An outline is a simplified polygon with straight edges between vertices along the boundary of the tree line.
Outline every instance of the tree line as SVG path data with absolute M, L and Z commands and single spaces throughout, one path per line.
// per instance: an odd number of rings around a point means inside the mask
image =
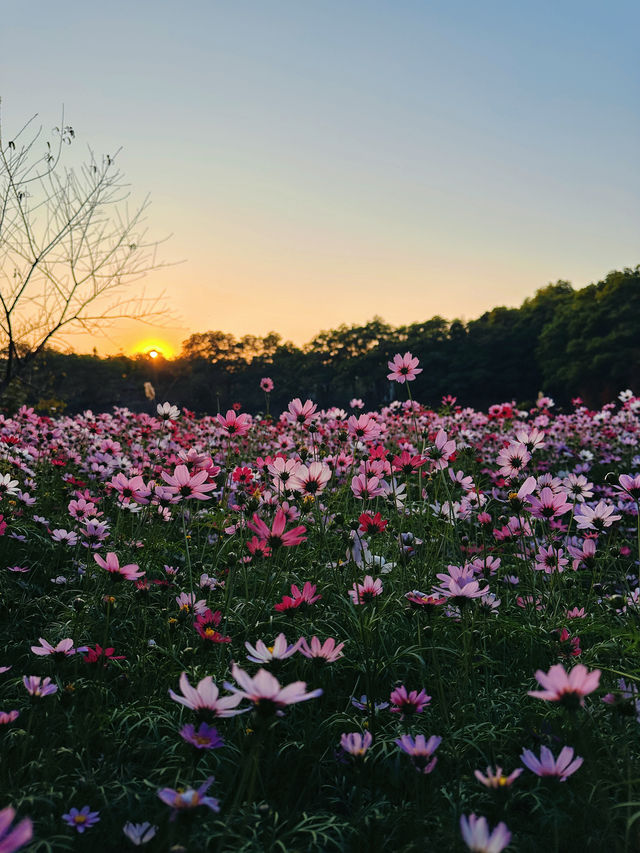
M 277 415 L 293 396 L 308 396 L 322 406 L 337 405 L 348 409 L 351 398 L 360 398 L 368 409 L 388 403 L 404 390 L 386 379 L 387 363 L 396 352 L 411 351 L 425 369 L 410 386 L 415 400 L 437 407 L 444 395 L 455 395 L 459 404 L 483 408 L 497 401 L 533 402 L 541 390 L 564 406 L 577 396 L 593 407 L 614 398 L 621 389 L 630 388 L 640 394 L 640 266 L 609 273 L 604 280 L 577 290 L 564 280 L 542 287 L 518 308 L 498 307 L 467 323 L 438 317 L 394 328 L 378 317 L 363 325 L 344 325 L 320 333 L 301 348 L 272 332 L 263 337 L 247 335 L 238 339 L 220 330 L 191 334 L 178 358 L 167 360 L 161 358 L 67 354 L 45 348 L 24 373 L 5 392 L 2 402 L 5 411 L 26 403 L 44 411 L 104 410 L 114 405 L 151 411 L 157 401 L 167 400 L 200 413 L 212 413 L 238 402 L 245 411 L 265 411 L 265 397 L 259 381 L 268 375 L 276 386 L 270 396 L 271 411 Z M 145 382 L 154 387 L 155 402 L 145 396 Z

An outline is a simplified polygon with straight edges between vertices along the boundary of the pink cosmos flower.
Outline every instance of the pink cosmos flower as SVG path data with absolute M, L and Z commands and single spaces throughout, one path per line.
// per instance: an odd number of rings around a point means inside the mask
M 409 756 L 416 770 L 426 775 L 432 772 L 437 762 L 437 758 L 432 755 L 440 745 L 442 737 L 431 735 L 428 740 L 422 734 L 418 734 L 415 739 L 410 735 L 406 734 L 395 740 L 395 742 L 398 747 Z
M 236 412 L 231 409 L 227 411 L 226 416 L 219 414 L 216 416 L 219 423 L 225 433 L 230 436 L 234 435 L 240 437 L 244 436 L 249 432 L 251 425 L 251 417 L 247 414 L 236 415 Z
M 297 681 L 285 686 L 281 685 L 273 675 L 263 668 L 259 669 L 256 675 L 252 678 L 235 663 L 232 666 L 232 676 L 241 687 L 236 687 L 226 682 L 224 686 L 235 693 L 239 697 L 238 701 L 245 698 L 252 702 L 259 713 L 268 714 L 275 712 L 279 716 L 283 716 L 282 708 L 292 704 L 318 697 L 323 693 L 321 688 L 306 692 L 306 682 Z
M 260 388 L 266 393 L 270 393 L 274 388 L 274 383 L 270 377 L 263 377 L 260 381 Z
M 182 592 L 175 599 L 180 611 L 183 613 L 189 613 L 192 609 L 194 614 L 201 615 L 207 611 L 207 604 L 206 600 L 196 600 L 196 596 L 195 593 L 188 593 Z
M 254 648 L 249 642 L 245 642 L 245 647 L 250 653 L 247 657 L 251 662 L 265 664 L 275 660 L 283 660 L 292 656 L 298 649 L 298 643 L 289 645 L 283 632 L 276 637 L 272 646 L 267 647 L 262 640 L 258 640 Z
M 426 690 L 422 689 L 418 692 L 417 690 L 407 691 L 406 687 L 403 685 L 394 689 L 389 697 L 392 704 L 391 713 L 401 713 L 402 717 L 415 713 L 421 713 L 430 702 L 432 697 L 426 694 Z
M 386 494 L 384 486 L 384 481 L 375 476 L 369 477 L 363 473 L 353 477 L 351 483 L 351 489 L 355 497 L 360 500 L 366 500 Z
M 145 575 L 145 571 L 140 571 L 138 564 L 128 564 L 120 567 L 117 555 L 113 552 L 106 553 L 106 560 L 102 558 L 99 554 L 94 554 L 94 559 L 99 566 L 111 574 L 113 578 L 118 579 L 135 580 Z
M 118 494 L 118 501 L 123 504 L 128 504 L 132 501 L 142 504 L 147 504 L 151 491 L 145 484 L 143 478 L 138 475 L 128 479 L 123 473 L 118 473 L 108 483 Z
M 13 710 L 8 712 L 0 712 L 0 725 L 8 724 L 14 722 L 19 716 L 19 710 Z M 2 849 L 0 846 L 0 851 Z
M 31 650 L 34 654 L 39 656 L 56 655 L 63 657 L 69 657 L 73 655 L 78 651 L 83 652 L 87 652 L 87 646 L 76 649 L 73 646 L 73 639 L 69 638 L 63 639 L 54 647 L 43 638 L 39 638 L 40 646 L 32 646 Z
M 23 676 L 23 683 L 29 695 L 40 698 L 56 693 L 58 689 L 57 685 L 51 683 L 51 677 L 46 677 L 42 680 L 40 676 Z
M 331 469 L 328 465 L 318 462 L 314 462 L 308 468 L 302 464 L 297 468 L 295 476 L 289 482 L 288 487 L 293 491 L 299 492 L 305 495 L 318 495 L 323 492 L 332 475 Z
M 363 414 L 358 417 L 351 415 L 348 420 L 347 425 L 348 433 L 358 440 L 368 442 L 373 441 L 379 437 L 381 430 L 380 424 L 369 414 Z
M 290 482 L 295 476 L 302 463 L 298 460 L 294 459 L 286 459 L 278 457 L 267 465 L 267 469 L 272 476 L 274 487 L 277 491 L 288 488 Z
M 552 574 L 556 572 L 561 573 L 564 571 L 564 567 L 568 564 L 568 559 L 563 556 L 563 548 L 557 550 L 551 545 L 547 548 L 540 546 L 535 559 L 535 570 L 542 571 L 548 574 Z
M 398 353 L 394 356 L 393 360 L 388 362 L 388 368 L 391 372 L 387 375 L 387 379 L 403 384 L 407 381 L 413 381 L 418 374 L 422 372 L 422 369 L 418 367 L 419 363 L 419 359 L 413 357 L 410 352 L 406 352 L 403 356 Z
M 640 500 L 640 474 L 633 476 L 623 474 L 619 476 L 619 490 L 623 493 L 627 493 L 634 501 L 639 502 Z
M 361 605 L 370 602 L 376 597 L 382 594 L 383 590 L 383 585 L 380 577 L 374 581 L 373 576 L 366 575 L 362 584 L 354 583 L 352 588 L 348 593 L 354 605 Z
M 528 691 L 528 695 L 548 701 L 561 702 L 570 707 L 584 706 L 584 697 L 596 690 L 599 685 L 601 671 L 597 669 L 590 672 L 585 665 L 577 664 L 568 674 L 560 663 L 550 667 L 548 674 L 538 669 L 535 674 L 536 679 L 545 690 L 539 691 Z
M 472 853 L 499 853 L 507 847 L 511 839 L 511 834 L 504 822 L 500 822 L 492 832 L 485 816 L 478 817 L 472 813 L 468 818 L 463 814 L 460 819 L 460 828 L 464 843 Z
M 306 581 L 301 592 L 296 584 L 291 585 L 291 596 L 284 596 L 281 602 L 275 605 L 275 609 L 280 612 L 291 610 L 310 605 L 323 597 L 319 594 L 316 594 L 316 585 Z
M 170 820 L 174 820 L 180 812 L 189 812 L 200 806 L 205 806 L 215 812 L 220 811 L 219 801 L 213 797 L 205 796 L 206 792 L 213 782 L 215 777 L 210 777 L 196 790 L 191 788 L 181 791 L 168 788 L 164 788 L 158 791 L 158 797 L 166 804 L 172 807 L 172 812 Z
M 280 507 L 275 515 L 271 529 L 254 513 L 252 521 L 247 522 L 247 526 L 258 534 L 260 540 L 266 543 L 267 547 L 271 550 L 276 549 L 282 546 L 287 547 L 297 546 L 306 540 L 306 536 L 302 535 L 306 532 L 305 526 L 298 526 L 286 532 L 285 531 L 287 519 L 285 512 Z
M 241 695 L 236 695 L 220 697 L 218 687 L 214 684 L 211 676 L 207 676 L 201 680 L 195 688 L 191 686 L 185 672 L 180 675 L 179 685 L 182 691 L 182 696 L 169 690 L 170 697 L 175 701 L 193 710 L 206 710 L 220 717 L 230 717 L 242 713 L 244 709 L 236 709 L 242 699 Z
M 548 520 L 562 515 L 572 509 L 572 505 L 567 502 L 567 494 L 563 491 L 554 493 L 550 487 L 545 487 L 541 490 L 539 498 L 532 495 L 527 496 L 526 499 L 530 506 L 530 512 L 533 517 Z
M 209 475 L 207 470 L 199 470 L 196 474 L 191 474 L 187 466 L 182 464 L 175 467 L 174 474 L 170 475 L 166 472 L 161 472 L 162 478 L 167 485 L 167 489 L 171 494 L 183 499 L 210 500 L 209 496 L 206 493 L 216 489 L 216 483 L 206 483 Z
M 522 768 L 518 768 L 509 775 L 504 775 L 501 767 L 497 765 L 495 771 L 489 765 L 486 769 L 486 776 L 479 770 L 474 771 L 475 776 L 485 787 L 493 789 L 499 789 L 505 787 L 509 787 L 523 772 Z
M 499 467 L 499 473 L 504 477 L 509 479 L 518 477 L 531 458 L 531 454 L 527 450 L 525 446 L 517 442 L 513 442 L 499 452 L 497 459 L 497 463 Z
M 356 758 L 363 758 L 373 742 L 372 734 L 368 731 L 363 735 L 357 732 L 345 733 L 341 734 L 340 746 L 344 752 Z
M 0 853 L 13 853 L 26 844 L 33 838 L 33 827 L 32 822 L 29 818 L 25 818 L 12 828 L 10 828 L 15 816 L 15 810 L 9 806 L 0 811 Z
M 436 435 L 433 446 L 428 451 L 426 455 L 432 462 L 432 467 L 434 471 L 443 470 L 449 466 L 449 458 L 456 452 L 456 442 L 447 438 L 447 433 L 441 428 Z
M 581 766 L 584 758 L 577 756 L 573 761 L 574 749 L 565 745 L 556 760 L 547 746 L 542 746 L 539 760 L 531 750 L 524 749 L 521 758 L 522 763 L 530 770 L 540 777 L 554 777 L 563 782 Z
M 298 651 L 307 658 L 324 660 L 328 663 L 332 663 L 343 657 L 343 652 L 344 642 L 338 644 L 334 638 L 328 638 L 321 644 L 318 638 L 314 636 L 309 645 L 303 636 L 298 642 Z
M 611 526 L 616 521 L 621 519 L 621 515 L 615 514 L 615 506 L 608 505 L 603 501 L 599 501 L 595 508 L 591 508 L 585 504 L 581 504 L 579 508 L 580 512 L 576 512 L 574 516 L 578 529 L 594 529 L 600 531 Z
M 288 412 L 284 412 L 284 417 L 292 424 L 297 423 L 307 425 L 312 421 L 315 416 L 317 405 L 310 400 L 306 400 L 303 405 L 300 398 L 296 398 L 288 404 Z

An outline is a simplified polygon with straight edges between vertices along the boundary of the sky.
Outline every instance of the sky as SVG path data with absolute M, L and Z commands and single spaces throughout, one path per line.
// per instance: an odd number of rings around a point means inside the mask
M 117 162 L 131 185 L 133 203 L 150 195 L 148 233 L 161 241 L 160 258 L 173 264 L 149 273 L 144 284 L 148 295 L 163 294 L 167 312 L 161 326 L 122 322 L 97 335 L 68 336 L 64 343 L 77 351 L 130 352 L 156 345 L 170 356 L 190 334 L 216 328 L 237 335 L 276 332 L 300 345 L 323 329 L 367 321 L 377 314 L 395 326 L 438 316 L 470 319 L 497 305 L 516 306 L 548 282 L 566 278 L 578 288 L 640 261 L 640 63 L 636 62 L 640 7 L 636 2 L 446 0 L 253 0 L 111 1 L 106 3 L 32 1 L 6 5 L 0 25 L 0 89 L 4 139 L 36 112 L 45 131 L 60 123 L 61 106 L 77 137 L 67 153 L 70 162 L 81 162 L 89 145 L 98 155 L 121 149 Z

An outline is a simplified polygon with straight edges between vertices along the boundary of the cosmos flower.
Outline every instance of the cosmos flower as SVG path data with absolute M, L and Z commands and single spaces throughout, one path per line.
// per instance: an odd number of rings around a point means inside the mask
M 362 584 L 354 583 L 352 589 L 348 593 L 354 605 L 361 605 L 370 602 L 376 597 L 380 596 L 383 591 L 382 579 L 378 578 L 374 580 L 372 576 L 366 575 Z
M 111 574 L 114 579 L 135 580 L 145 575 L 145 571 L 140 571 L 138 564 L 128 564 L 120 567 L 117 555 L 113 552 L 108 552 L 105 560 L 98 554 L 93 555 L 96 563 L 102 568 Z
M 433 754 L 440 745 L 442 738 L 434 735 L 430 736 L 428 740 L 421 734 L 416 735 L 415 739 L 410 735 L 406 734 L 395 740 L 396 745 L 406 754 L 410 757 L 412 763 L 417 770 L 425 775 L 431 773 L 437 762 L 437 758 Z
M 280 633 L 276 638 L 272 646 L 267 647 L 262 640 L 258 640 L 254 648 L 249 642 L 245 642 L 245 647 L 251 653 L 246 657 L 252 662 L 265 664 L 275 660 L 282 660 L 290 657 L 298 650 L 298 642 L 289 646 L 284 633 Z
M 501 766 L 496 766 L 495 771 L 488 765 L 485 776 L 479 769 L 474 771 L 475 776 L 485 787 L 493 789 L 498 789 L 511 786 L 514 781 L 520 776 L 523 771 L 522 768 L 518 768 L 507 776 L 503 772 Z
M 472 853 L 499 853 L 507 847 L 511 839 L 511 834 L 504 822 L 500 822 L 492 832 L 485 816 L 477 817 L 474 813 L 468 817 L 463 814 L 460 818 L 460 828 L 464 843 Z
M 261 668 L 253 678 L 234 663 L 232 667 L 232 675 L 239 687 L 230 684 L 225 682 L 224 687 L 234 692 L 239 703 L 243 697 L 252 702 L 259 713 L 266 714 L 275 713 L 280 716 L 284 713 L 282 709 L 292 704 L 318 697 L 323 693 L 321 688 L 306 692 L 306 682 L 297 681 L 285 686 L 280 685 L 277 679 L 266 670 Z
M 422 689 L 418 692 L 417 690 L 407 691 L 406 687 L 403 685 L 394 689 L 390 696 L 390 702 L 392 703 L 391 712 L 401 714 L 401 720 L 406 715 L 421 713 L 424 709 L 431 701 L 431 697 L 426 694 L 426 690 Z
M 522 763 L 530 770 L 540 777 L 554 777 L 563 782 L 583 764 L 583 758 L 578 756 L 573 760 L 574 752 L 573 748 L 566 746 L 560 752 L 556 760 L 547 746 L 542 746 L 539 760 L 531 750 L 524 749 L 521 756 Z
M 23 676 L 23 683 L 26 689 L 31 696 L 41 698 L 56 693 L 58 689 L 57 685 L 51 683 L 51 677 L 46 677 L 42 680 L 40 676 Z
M 363 758 L 373 742 L 372 734 L 368 731 L 363 735 L 357 732 L 345 733 L 341 734 L 340 747 L 344 752 L 356 758 Z
M 590 672 L 585 665 L 577 664 L 567 673 L 561 664 L 556 664 L 549 669 L 548 674 L 538 669 L 535 674 L 536 679 L 544 689 L 540 691 L 528 691 L 528 695 L 547 701 L 560 702 L 571 708 L 584 705 L 584 697 L 597 689 L 600 679 L 601 671 L 597 669 Z
M 207 676 L 201 680 L 195 688 L 191 686 L 185 672 L 180 675 L 179 685 L 182 691 L 182 696 L 169 689 L 169 695 L 173 700 L 193 710 L 206 710 L 220 717 L 229 717 L 242 713 L 244 709 L 236 709 L 243 697 L 237 694 L 220 698 L 218 687 L 214 684 L 211 676 Z
M 87 804 L 80 811 L 73 806 L 68 813 L 62 816 L 68 825 L 75 828 L 81 835 L 86 829 L 91 827 L 101 820 L 98 811 L 92 812 Z
M 131 822 L 127 822 L 123 827 L 123 832 L 128 839 L 136 846 L 141 846 L 152 840 L 156 835 L 158 827 L 147 821 L 139 824 L 135 824 Z
M 305 638 L 301 637 L 298 642 L 298 650 L 305 658 L 323 660 L 329 663 L 334 662 L 343 657 L 343 652 L 344 642 L 338 644 L 334 638 L 328 638 L 322 643 L 315 635 L 309 645 Z
M 210 777 L 196 790 L 191 788 L 175 790 L 170 788 L 164 788 L 158 791 L 158 796 L 163 802 L 172 807 L 172 811 L 170 820 L 174 821 L 178 814 L 188 812 L 200 806 L 205 806 L 215 812 L 220 811 L 219 801 L 212 797 L 205 796 L 206 792 L 213 782 L 215 777 Z
M 0 853 L 13 853 L 26 844 L 33 838 L 33 827 L 32 822 L 29 818 L 25 818 L 18 823 L 12 828 L 11 825 L 15 817 L 15 811 L 10 805 L 0 811 Z
M 422 368 L 418 367 L 419 363 L 419 359 L 412 356 L 411 352 L 406 352 L 403 356 L 398 353 L 394 356 L 393 360 L 388 362 L 388 368 L 391 372 L 387 375 L 387 379 L 403 384 L 406 382 L 415 380 L 416 376 L 422 372 Z
M 186 724 L 180 731 L 180 736 L 188 743 L 200 750 L 204 749 L 208 750 L 222 747 L 225 743 L 215 727 L 211 727 L 202 721 L 197 731 L 193 724 Z

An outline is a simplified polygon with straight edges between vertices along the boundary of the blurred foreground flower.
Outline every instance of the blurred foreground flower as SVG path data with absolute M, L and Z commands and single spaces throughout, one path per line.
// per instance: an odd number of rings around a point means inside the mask
M 478 817 L 472 813 L 468 818 L 463 814 L 460 819 L 460 827 L 464 843 L 472 853 L 499 853 L 507 847 L 511 839 L 511 834 L 506 825 L 501 821 L 492 832 L 484 816 Z

